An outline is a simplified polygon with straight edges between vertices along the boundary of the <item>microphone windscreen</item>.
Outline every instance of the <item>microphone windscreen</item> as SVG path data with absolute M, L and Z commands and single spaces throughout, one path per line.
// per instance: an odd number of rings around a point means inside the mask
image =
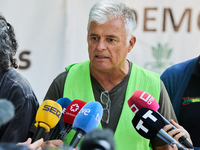
M 59 99 L 56 101 L 56 102 L 60 104 L 62 108 L 62 113 L 63 115 L 66 109 L 72 101 L 68 98 L 64 97 Z
M 115 150 L 115 148 L 114 135 L 113 131 L 108 128 L 102 130 L 97 128 L 93 130 L 86 134 L 85 137 L 81 143 L 80 149 L 82 150 L 97 149 L 114 150 Z
M 63 116 L 63 121 L 66 125 L 66 123 L 73 124 L 75 118 L 78 113 L 81 109 L 86 103 L 87 102 L 80 100 L 76 99 L 72 101 L 66 109 Z
M 153 110 L 156 111 L 159 109 L 159 105 L 155 98 L 146 92 L 140 90 L 136 90 L 133 95 L 129 98 L 128 103 L 128 104 L 132 111 L 136 114 L 140 109 L 144 107 L 144 108 L 148 108 Z
M 54 128 L 60 119 L 62 114 L 60 113 L 62 113 L 62 109 L 61 105 L 56 102 L 52 100 L 45 100 L 45 102 L 44 100 L 38 109 L 37 113 L 36 114 L 36 127 L 38 126 L 42 127 L 46 129 L 46 132 L 49 132 L 50 130 L 50 129 Z
M 103 111 L 102 105 L 98 102 L 94 101 L 92 101 L 88 102 L 86 105 L 85 104 L 79 112 L 74 120 L 72 127 L 75 130 L 79 129 L 83 130 L 86 134 L 87 133 L 94 129 L 98 127 L 99 124 L 102 117 Z
M 63 120 L 64 113 L 66 109 L 72 101 L 68 98 L 64 97 L 59 99 L 56 101 L 56 102 L 60 104 L 62 108 L 62 114 L 60 120 L 56 126 L 58 129 L 58 131 L 62 130 L 65 126 Z
M 137 132 L 142 136 L 148 139 L 152 139 L 157 135 L 158 131 L 164 127 L 165 125 L 165 123 L 161 116 L 155 111 L 152 110 L 147 108 L 143 108 L 139 110 L 134 117 L 132 121 L 132 123 Z
M 14 105 L 9 101 L 5 99 L 0 99 L 0 126 L 1 126 L 9 121 L 14 117 L 15 111 Z

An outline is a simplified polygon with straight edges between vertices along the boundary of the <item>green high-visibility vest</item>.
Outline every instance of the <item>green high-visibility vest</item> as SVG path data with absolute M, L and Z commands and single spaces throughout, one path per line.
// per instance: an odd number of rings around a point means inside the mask
M 134 64 L 132 64 L 131 72 L 126 91 L 125 100 L 120 118 L 114 136 L 116 146 L 116 150 L 146 150 L 150 149 L 150 141 L 144 138 L 140 135 L 137 132 L 134 128 L 131 122 L 134 116 L 134 114 L 129 107 L 127 101 L 133 94 L 137 90 L 141 90 L 146 92 L 152 95 L 158 102 L 160 95 L 160 78 L 159 74 L 146 70 Z M 69 70 L 65 83 L 63 97 L 66 97 L 72 100 L 76 99 L 83 100 L 87 102 L 91 101 L 95 101 L 91 82 L 90 75 L 90 69 L 89 65 L 90 61 L 89 60 L 84 62 L 71 65 L 64 69 Z M 73 129 L 66 137 L 64 142 L 69 144 L 75 133 Z M 99 126 L 101 129 L 101 124 Z

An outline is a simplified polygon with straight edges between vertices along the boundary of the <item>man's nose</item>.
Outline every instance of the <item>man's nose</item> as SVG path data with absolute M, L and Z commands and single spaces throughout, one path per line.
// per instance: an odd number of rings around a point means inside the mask
M 97 48 L 99 51 L 107 49 L 106 48 L 106 44 L 105 40 L 101 39 L 102 40 L 99 40 L 97 47 Z

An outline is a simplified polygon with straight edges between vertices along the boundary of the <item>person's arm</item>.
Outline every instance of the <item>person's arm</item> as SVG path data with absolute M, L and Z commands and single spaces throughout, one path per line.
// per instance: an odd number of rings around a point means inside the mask
M 16 94 L 11 96 L 13 96 L 13 101 L 10 99 L 13 103 L 14 100 L 15 114 L 13 118 L 13 119 L 1 127 L 0 134 L 1 135 L 0 140 L 3 142 L 23 142 L 27 140 L 27 138 L 31 136 L 31 134 L 29 131 L 29 129 L 32 123 L 35 119 L 35 117 L 39 104 L 37 101 L 36 97 L 33 95 L 29 95 L 26 97 L 22 97 L 21 95 L 17 94 Z
M 189 141 L 191 143 L 192 143 L 189 133 L 181 126 L 178 124 L 178 121 L 175 114 L 174 110 L 172 106 L 171 101 L 169 97 L 166 89 L 163 83 L 162 84 L 162 93 L 161 95 L 163 100 L 160 102 L 164 103 L 162 104 L 159 103 L 162 108 L 160 109 L 160 113 L 163 114 L 163 115 L 166 119 L 170 121 L 170 123 L 174 125 L 177 129 L 172 130 L 169 132 L 167 133 L 169 134 L 177 141 L 180 143 L 178 140 L 181 136 L 185 135 Z M 165 128 L 169 129 L 171 129 L 169 128 L 173 126 L 172 125 L 168 125 L 163 128 L 165 131 L 169 131 L 164 129 L 167 129 Z M 175 135 L 174 134 L 179 132 L 179 131 L 181 132 L 174 137 L 171 135 Z M 165 108 L 164 106 L 165 104 Z M 167 105 L 167 109 L 166 107 Z
M 186 130 L 179 125 L 172 106 L 170 99 L 164 85 L 162 81 L 161 82 L 161 90 L 159 104 L 160 107 L 158 111 L 160 114 L 168 120 L 176 120 L 174 121 L 170 121 L 174 126 L 178 128 L 178 129 L 173 130 L 169 133 L 167 133 L 173 137 L 172 135 L 174 135 L 174 131 L 176 133 L 180 132 L 180 134 L 177 134 L 175 139 L 174 137 L 174 139 L 178 141 L 178 138 L 184 135 L 186 135 L 189 140 L 190 141 L 191 141 L 190 136 Z M 158 150 L 163 150 L 168 148 L 169 149 L 175 149 L 168 144 L 163 141 L 159 140 L 159 138 L 156 138 L 150 142 L 154 143 L 153 144 L 153 149 Z M 163 129 L 166 131 L 172 127 L 172 125 L 166 125 Z

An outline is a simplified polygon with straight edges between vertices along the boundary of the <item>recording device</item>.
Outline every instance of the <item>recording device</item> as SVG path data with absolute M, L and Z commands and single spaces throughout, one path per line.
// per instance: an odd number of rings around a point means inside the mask
M 141 108 L 136 114 L 132 121 L 132 123 L 138 133 L 142 136 L 148 139 L 153 139 L 157 136 L 163 140 L 171 146 L 173 147 L 173 144 L 176 144 L 179 150 L 186 150 L 183 146 L 174 139 L 162 129 L 165 125 L 165 122 L 161 116 L 157 112 L 147 108 Z
M 138 111 L 142 108 L 148 108 L 152 110 L 157 111 L 159 109 L 159 105 L 158 103 L 153 96 L 152 96 L 146 92 L 140 90 L 136 90 L 133 95 L 129 98 L 128 103 L 129 106 L 134 113 L 137 114 Z M 192 144 L 186 139 L 188 137 L 184 136 L 183 136 L 178 139 L 180 143 L 187 147 L 188 148 L 193 148 Z M 171 124 L 172 126 L 171 130 L 174 129 L 176 129 L 177 128 L 173 125 L 165 118 L 158 112 L 157 112 L 162 118 L 164 121 L 166 126 L 166 124 Z
M 5 99 L 0 99 L 0 127 L 9 121 L 14 117 L 15 111 L 14 105 L 9 101 Z
M 36 121 L 35 125 L 37 128 L 36 132 L 33 137 L 32 139 L 32 143 L 39 139 L 43 136 L 45 132 L 49 132 L 50 130 L 50 129 L 54 128 L 60 119 L 62 114 L 62 109 L 61 105 L 56 102 L 52 100 L 45 100 L 40 106 L 37 111 L 35 121 Z
M 56 138 L 57 139 L 63 140 L 70 131 L 71 131 L 73 122 L 74 122 L 74 120 L 78 113 L 81 109 L 86 103 L 87 102 L 80 100 L 76 99 L 72 101 L 66 109 L 63 116 L 63 120 L 62 120 L 65 125 L 63 129 L 60 132 Z
M 62 114 L 60 119 L 58 123 L 55 128 L 53 128 L 50 132 L 49 140 L 50 138 L 50 140 L 55 139 L 63 128 L 65 128 L 65 125 L 63 121 L 63 116 L 66 109 L 72 101 L 68 98 L 64 97 L 59 99 L 56 101 L 56 102 L 60 104 L 62 108 Z
M 98 129 L 95 129 L 86 134 L 84 138 L 81 143 L 80 150 L 97 150 L 95 149 L 102 150 L 115 150 L 115 143 L 113 138 L 114 134 L 112 130 L 108 129 L 103 129 L 103 130 L 96 128 Z
M 94 129 L 97 128 L 102 118 L 103 113 L 103 109 L 101 104 L 99 102 L 93 101 L 91 101 L 89 102 L 83 106 L 79 112 L 74 120 L 72 127 L 76 132 L 72 140 L 69 145 L 70 147 L 75 148 L 78 144 L 84 135 L 88 133 Z

